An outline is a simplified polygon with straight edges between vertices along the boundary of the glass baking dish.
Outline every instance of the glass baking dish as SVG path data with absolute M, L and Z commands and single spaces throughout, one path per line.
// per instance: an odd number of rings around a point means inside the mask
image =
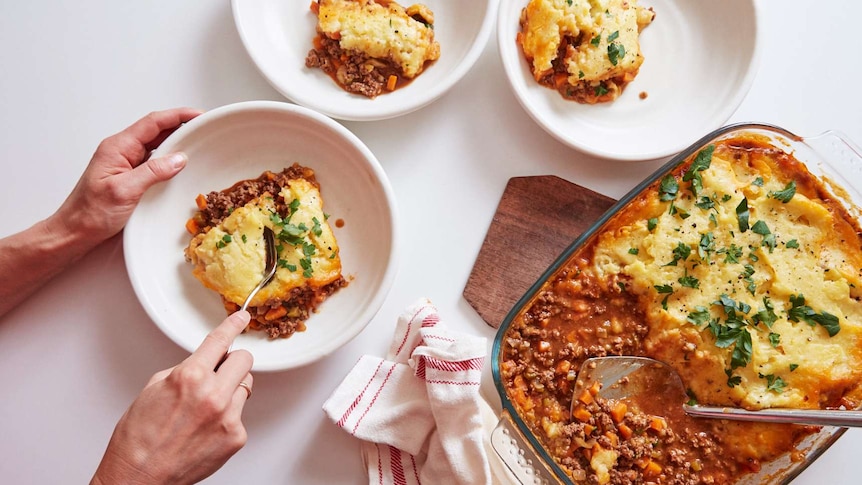
M 777 126 L 755 123 L 744 123 L 723 127 L 707 135 L 676 156 L 623 197 L 586 231 L 573 242 L 545 271 L 509 312 L 497 332 L 492 351 L 492 373 L 502 406 L 500 420 L 491 437 L 491 443 L 502 460 L 523 484 L 535 484 L 574 483 L 551 457 L 518 414 L 504 387 L 500 373 L 502 340 L 513 320 L 528 306 L 544 286 L 581 246 L 585 245 L 618 212 L 650 185 L 672 171 L 694 154 L 713 142 L 746 133 L 751 133 L 768 137 L 773 146 L 791 154 L 806 165 L 809 171 L 823 181 L 832 198 L 839 201 L 857 221 L 862 219 L 859 209 L 862 205 L 862 150 L 841 133 L 830 131 L 814 137 L 801 137 Z M 804 453 L 804 460 L 793 462 L 788 453 L 762 466 L 761 471 L 746 476 L 736 483 L 743 484 L 787 484 L 831 446 L 845 432 L 844 428 L 825 427 L 805 438 L 797 449 Z

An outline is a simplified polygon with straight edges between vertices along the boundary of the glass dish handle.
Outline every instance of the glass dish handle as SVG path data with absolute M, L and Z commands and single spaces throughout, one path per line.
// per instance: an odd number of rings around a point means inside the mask
M 813 137 L 803 137 L 804 143 L 810 147 L 821 159 L 826 161 L 833 170 L 832 176 L 839 178 L 842 186 L 855 192 L 853 199 L 858 204 L 862 195 L 862 187 L 859 183 L 862 179 L 862 149 L 857 145 L 846 135 L 838 131 L 831 130 Z
M 513 423 L 508 413 L 504 411 L 497 425 L 491 435 L 491 443 L 494 450 L 503 462 L 522 485 L 548 485 L 560 483 L 547 468 Z

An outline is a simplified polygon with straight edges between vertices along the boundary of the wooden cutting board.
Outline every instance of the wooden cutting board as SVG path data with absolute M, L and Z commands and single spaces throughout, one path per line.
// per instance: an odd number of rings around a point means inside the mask
M 514 305 L 563 250 L 588 228 L 613 204 L 615 200 L 555 176 L 512 177 L 507 184 L 463 292 L 464 297 L 489 326 L 497 328 Z

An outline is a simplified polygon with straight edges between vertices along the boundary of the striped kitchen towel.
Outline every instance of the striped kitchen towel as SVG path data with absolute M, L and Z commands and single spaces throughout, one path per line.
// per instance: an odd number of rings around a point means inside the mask
M 363 356 L 325 403 L 323 409 L 334 423 L 352 435 L 362 440 L 362 455 L 368 471 L 369 483 L 384 485 L 453 484 L 491 484 L 489 464 L 483 440 L 484 435 L 479 388 L 486 350 L 486 339 L 448 330 L 440 321 L 436 309 L 428 299 L 422 299 L 403 313 L 398 320 L 393 341 L 386 359 L 372 356 Z

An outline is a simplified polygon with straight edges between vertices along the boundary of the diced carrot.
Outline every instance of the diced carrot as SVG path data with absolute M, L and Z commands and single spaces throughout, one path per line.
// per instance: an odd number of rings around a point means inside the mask
M 571 362 L 567 360 L 561 360 L 556 367 L 556 372 L 559 374 L 567 374 L 571 367 Z
M 199 210 L 205 210 L 207 206 L 207 204 L 206 197 L 202 194 L 198 194 L 195 200 L 196 206 L 197 206 Z
M 622 422 L 624 418 L 627 411 L 627 405 L 621 401 L 617 401 L 611 409 L 610 413 L 614 423 L 618 423 Z
M 577 419 L 582 422 L 588 421 L 592 416 L 592 415 L 585 407 L 581 406 L 577 406 L 573 412 L 573 417 Z
M 659 476 L 662 471 L 662 467 L 657 463 L 651 460 L 650 460 L 644 469 L 644 476 L 648 478 L 655 478 Z
M 617 427 L 620 434 L 623 438 L 627 440 L 631 438 L 633 435 L 633 431 L 629 426 L 624 423 L 620 423 Z
M 647 466 L 651 461 L 651 460 L 648 456 L 644 456 L 635 460 L 635 464 L 642 470 L 646 468 Z
M 287 309 L 283 306 L 279 306 L 269 310 L 265 315 L 264 318 L 267 321 L 272 321 L 284 317 L 287 313 Z
M 565 74 L 561 73 L 557 73 L 554 77 L 554 84 L 556 89 L 558 89 L 562 86 L 566 84 L 568 81 L 568 76 Z
M 594 426 L 589 424 L 585 424 L 583 427 L 585 435 L 587 436 L 591 435 L 591 433 L 597 428 Z
M 551 346 L 550 342 L 544 340 L 540 341 L 539 341 L 537 345 L 539 353 L 540 352 L 546 352 L 550 350 Z
M 593 396 L 596 396 L 599 392 L 601 388 L 601 385 L 599 381 L 595 381 L 590 388 L 590 391 Z
M 666 420 L 662 417 L 657 416 L 653 416 L 650 420 L 649 428 L 657 431 L 661 431 L 667 428 Z
M 319 14 L 319 4 L 315 1 L 313 0 L 310 5 L 310 10 L 315 14 Z
M 200 229 L 197 222 L 194 218 L 191 218 L 186 221 L 185 227 L 187 230 L 191 235 L 196 235 L 199 233 L 199 229 Z
M 579 401 L 586 405 L 588 405 L 594 402 L 594 397 L 592 393 L 591 393 L 589 389 L 584 389 L 581 394 L 578 398 Z
M 390 75 L 387 80 L 387 82 L 386 86 L 387 90 L 392 91 L 396 88 L 397 78 L 398 77 L 394 75 Z
M 619 438 L 617 434 L 610 432 L 612 431 L 608 431 L 604 433 L 605 437 L 609 440 L 613 448 L 617 447 L 619 443 Z

